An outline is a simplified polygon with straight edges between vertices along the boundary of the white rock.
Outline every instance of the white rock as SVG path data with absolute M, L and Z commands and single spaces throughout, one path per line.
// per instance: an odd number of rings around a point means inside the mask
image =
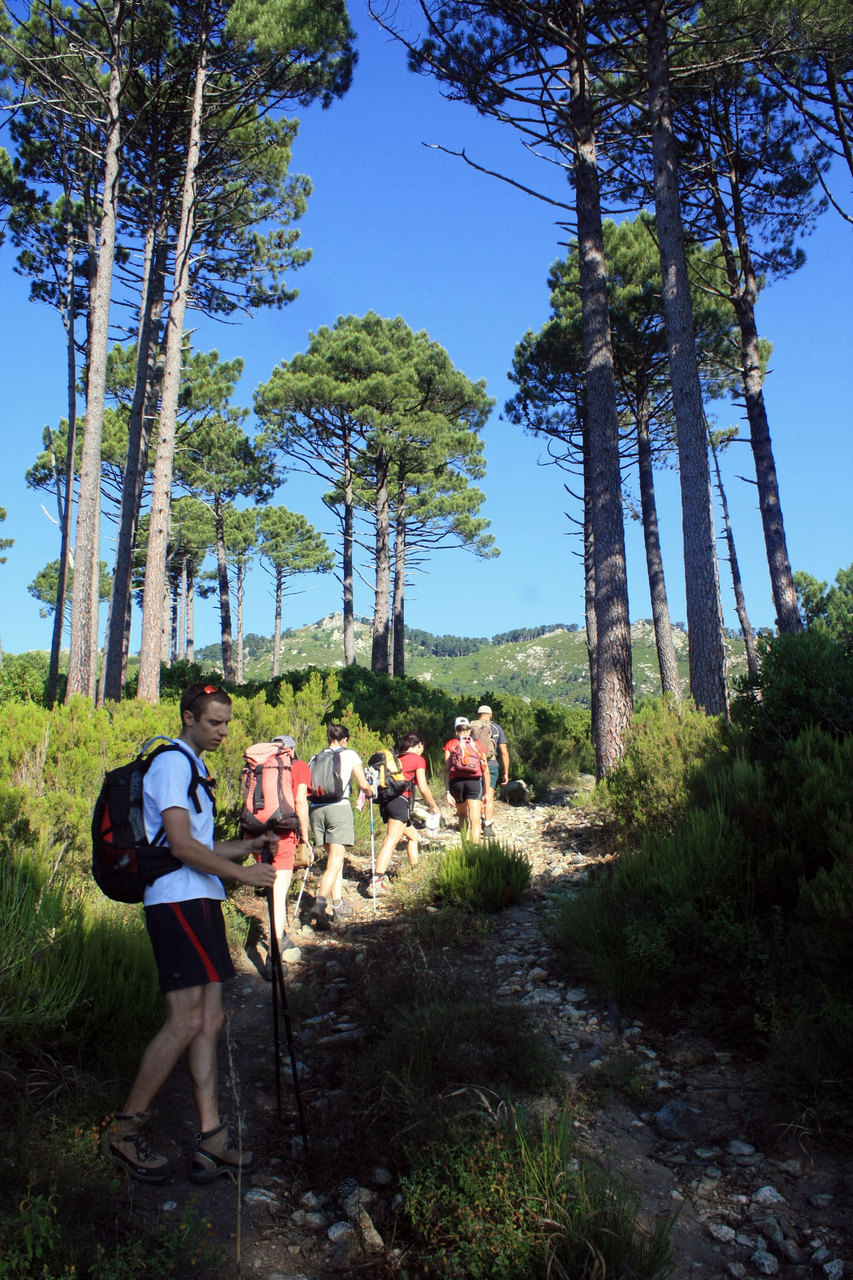
M 735 1239 L 735 1230 L 726 1224 L 720 1223 L 708 1223 L 708 1230 L 712 1237 L 723 1243 L 733 1243 Z
M 765 1185 L 752 1194 L 751 1200 L 754 1205 L 764 1206 L 787 1203 L 784 1197 L 775 1188 L 770 1185 Z
M 329 1219 L 324 1213 L 317 1211 L 307 1211 L 303 1209 L 298 1209 L 291 1214 L 289 1220 L 293 1226 L 309 1231 L 321 1232 L 329 1226 Z
M 745 1156 L 755 1154 L 755 1148 L 750 1144 L 740 1140 L 733 1140 L 728 1143 L 727 1149 L 730 1155 L 739 1156 Z

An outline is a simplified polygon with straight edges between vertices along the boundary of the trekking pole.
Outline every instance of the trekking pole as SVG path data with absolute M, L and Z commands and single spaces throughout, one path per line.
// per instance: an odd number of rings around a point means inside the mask
M 310 869 L 310 864 L 305 869 L 303 878 L 297 898 L 294 910 L 294 917 L 298 923 L 299 920 L 299 908 L 307 880 Z
M 374 818 L 374 811 L 373 798 L 371 795 L 370 802 L 370 817 L 371 851 L 372 885 L 373 915 L 375 920 L 376 914 L 376 898 L 375 845 Z
M 280 948 L 276 929 L 273 887 L 266 890 L 269 918 L 270 954 L 273 962 L 273 981 L 272 985 L 274 1044 L 276 1082 L 277 1114 L 281 1118 L 281 1050 L 279 1020 L 279 998 L 283 1014 L 294 1088 L 294 1094 L 304 1149 L 308 1150 L 308 1140 L 298 1076 L 296 1057 Z M 264 861 L 272 862 L 272 855 L 267 848 L 262 856 Z

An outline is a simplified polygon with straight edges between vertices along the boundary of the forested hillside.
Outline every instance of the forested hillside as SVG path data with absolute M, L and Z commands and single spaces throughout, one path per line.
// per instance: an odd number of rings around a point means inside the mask
M 585 633 L 575 624 L 558 624 L 547 627 L 523 628 L 491 638 L 441 637 L 422 631 L 407 631 L 406 674 L 462 696 L 491 692 L 510 693 L 521 697 L 589 705 L 589 666 Z M 282 638 L 280 665 L 282 671 L 342 666 L 342 617 L 334 613 L 310 625 L 286 631 Z M 635 695 L 655 695 L 661 691 L 652 623 L 640 620 L 631 627 Z M 272 671 L 273 638 L 250 634 L 244 639 L 246 679 L 267 679 Z M 671 628 L 680 678 L 686 690 L 688 679 L 688 645 L 686 633 L 679 627 Z M 370 666 L 371 633 L 368 621 L 356 619 L 356 663 Z M 743 642 L 729 637 L 727 643 L 730 678 L 747 670 Z M 210 645 L 196 651 L 197 660 L 221 668 L 221 646 Z

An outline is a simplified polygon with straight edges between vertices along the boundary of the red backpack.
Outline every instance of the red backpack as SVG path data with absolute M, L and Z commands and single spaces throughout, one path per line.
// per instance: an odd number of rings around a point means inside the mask
M 471 740 L 463 740 L 457 738 L 450 751 L 449 760 L 449 773 L 451 779 L 460 779 L 481 778 L 483 774 L 484 755 L 478 745 Z
M 295 807 L 292 780 L 293 749 L 281 742 L 251 744 L 244 752 L 245 763 L 242 774 L 243 798 L 240 825 L 247 837 L 252 838 L 270 830 L 280 834 L 299 832 L 300 826 Z

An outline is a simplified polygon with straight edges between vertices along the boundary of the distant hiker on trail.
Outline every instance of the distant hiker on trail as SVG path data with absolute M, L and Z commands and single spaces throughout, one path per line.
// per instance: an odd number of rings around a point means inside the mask
M 221 902 L 225 897 L 223 878 L 262 888 L 272 887 L 276 875 L 272 866 L 262 862 L 240 865 L 245 856 L 262 853 L 276 838 L 268 833 L 251 840 L 214 842 L 213 782 L 203 761 L 204 752 L 216 750 L 225 739 L 232 713 L 230 696 L 215 684 L 194 683 L 183 693 L 180 703 L 182 729 L 176 741 L 180 750 L 169 750 L 154 760 L 145 775 L 143 785 L 144 819 L 147 839 L 155 844 L 164 837 L 173 856 L 185 865 L 151 882 L 144 894 L 145 916 L 166 1001 L 166 1021 L 146 1048 L 123 1110 L 116 1113 L 107 1138 L 109 1156 L 135 1179 L 152 1184 L 166 1183 L 175 1171 L 170 1159 L 154 1150 L 149 1136 L 149 1107 L 185 1052 L 200 1127 L 188 1176 L 198 1183 L 253 1170 L 259 1161 L 253 1152 L 241 1149 L 235 1128 L 220 1116 L 217 1095 L 217 1040 L 223 1021 L 222 982 L 236 974 L 227 947 Z
M 492 831 L 496 788 L 501 770 L 498 761 L 499 752 L 502 769 L 501 785 L 506 785 L 509 780 L 509 755 L 506 737 L 503 729 L 492 721 L 492 708 L 484 703 L 478 709 L 478 719 L 471 722 L 472 736 L 486 751 L 488 766 L 484 804 L 484 834 L 489 835 Z
M 347 746 L 349 735 L 347 728 L 341 724 L 328 724 L 327 729 L 328 747 L 310 760 L 311 789 L 309 797 L 311 823 L 316 843 L 323 843 L 328 857 L 315 902 L 309 915 L 309 924 L 316 930 L 327 930 L 333 921 L 339 922 L 353 914 L 353 909 L 342 897 L 343 864 L 346 852 L 355 842 L 354 818 L 350 800 L 351 779 L 355 779 L 360 790 L 370 799 L 374 793 L 364 773 L 362 762 L 358 754 Z M 331 898 L 331 909 L 326 905 Z
M 377 893 L 387 892 L 386 872 L 393 853 L 402 838 L 406 838 L 409 863 L 413 868 L 418 862 L 418 832 L 410 823 L 415 787 L 421 794 L 431 813 L 440 817 L 440 810 L 430 791 L 426 777 L 427 762 L 424 756 L 424 743 L 419 734 L 414 732 L 407 735 L 397 744 L 396 752 L 403 776 L 411 785 L 397 796 L 385 801 L 380 797 L 380 814 L 387 825 L 386 835 L 377 855 L 372 889 Z
M 470 839 L 476 844 L 481 838 L 482 801 L 488 768 L 486 754 L 482 747 L 471 738 L 471 724 L 465 716 L 456 717 L 454 725 L 456 736 L 448 741 L 444 748 L 446 797 L 455 805 L 461 832 L 467 829 Z

